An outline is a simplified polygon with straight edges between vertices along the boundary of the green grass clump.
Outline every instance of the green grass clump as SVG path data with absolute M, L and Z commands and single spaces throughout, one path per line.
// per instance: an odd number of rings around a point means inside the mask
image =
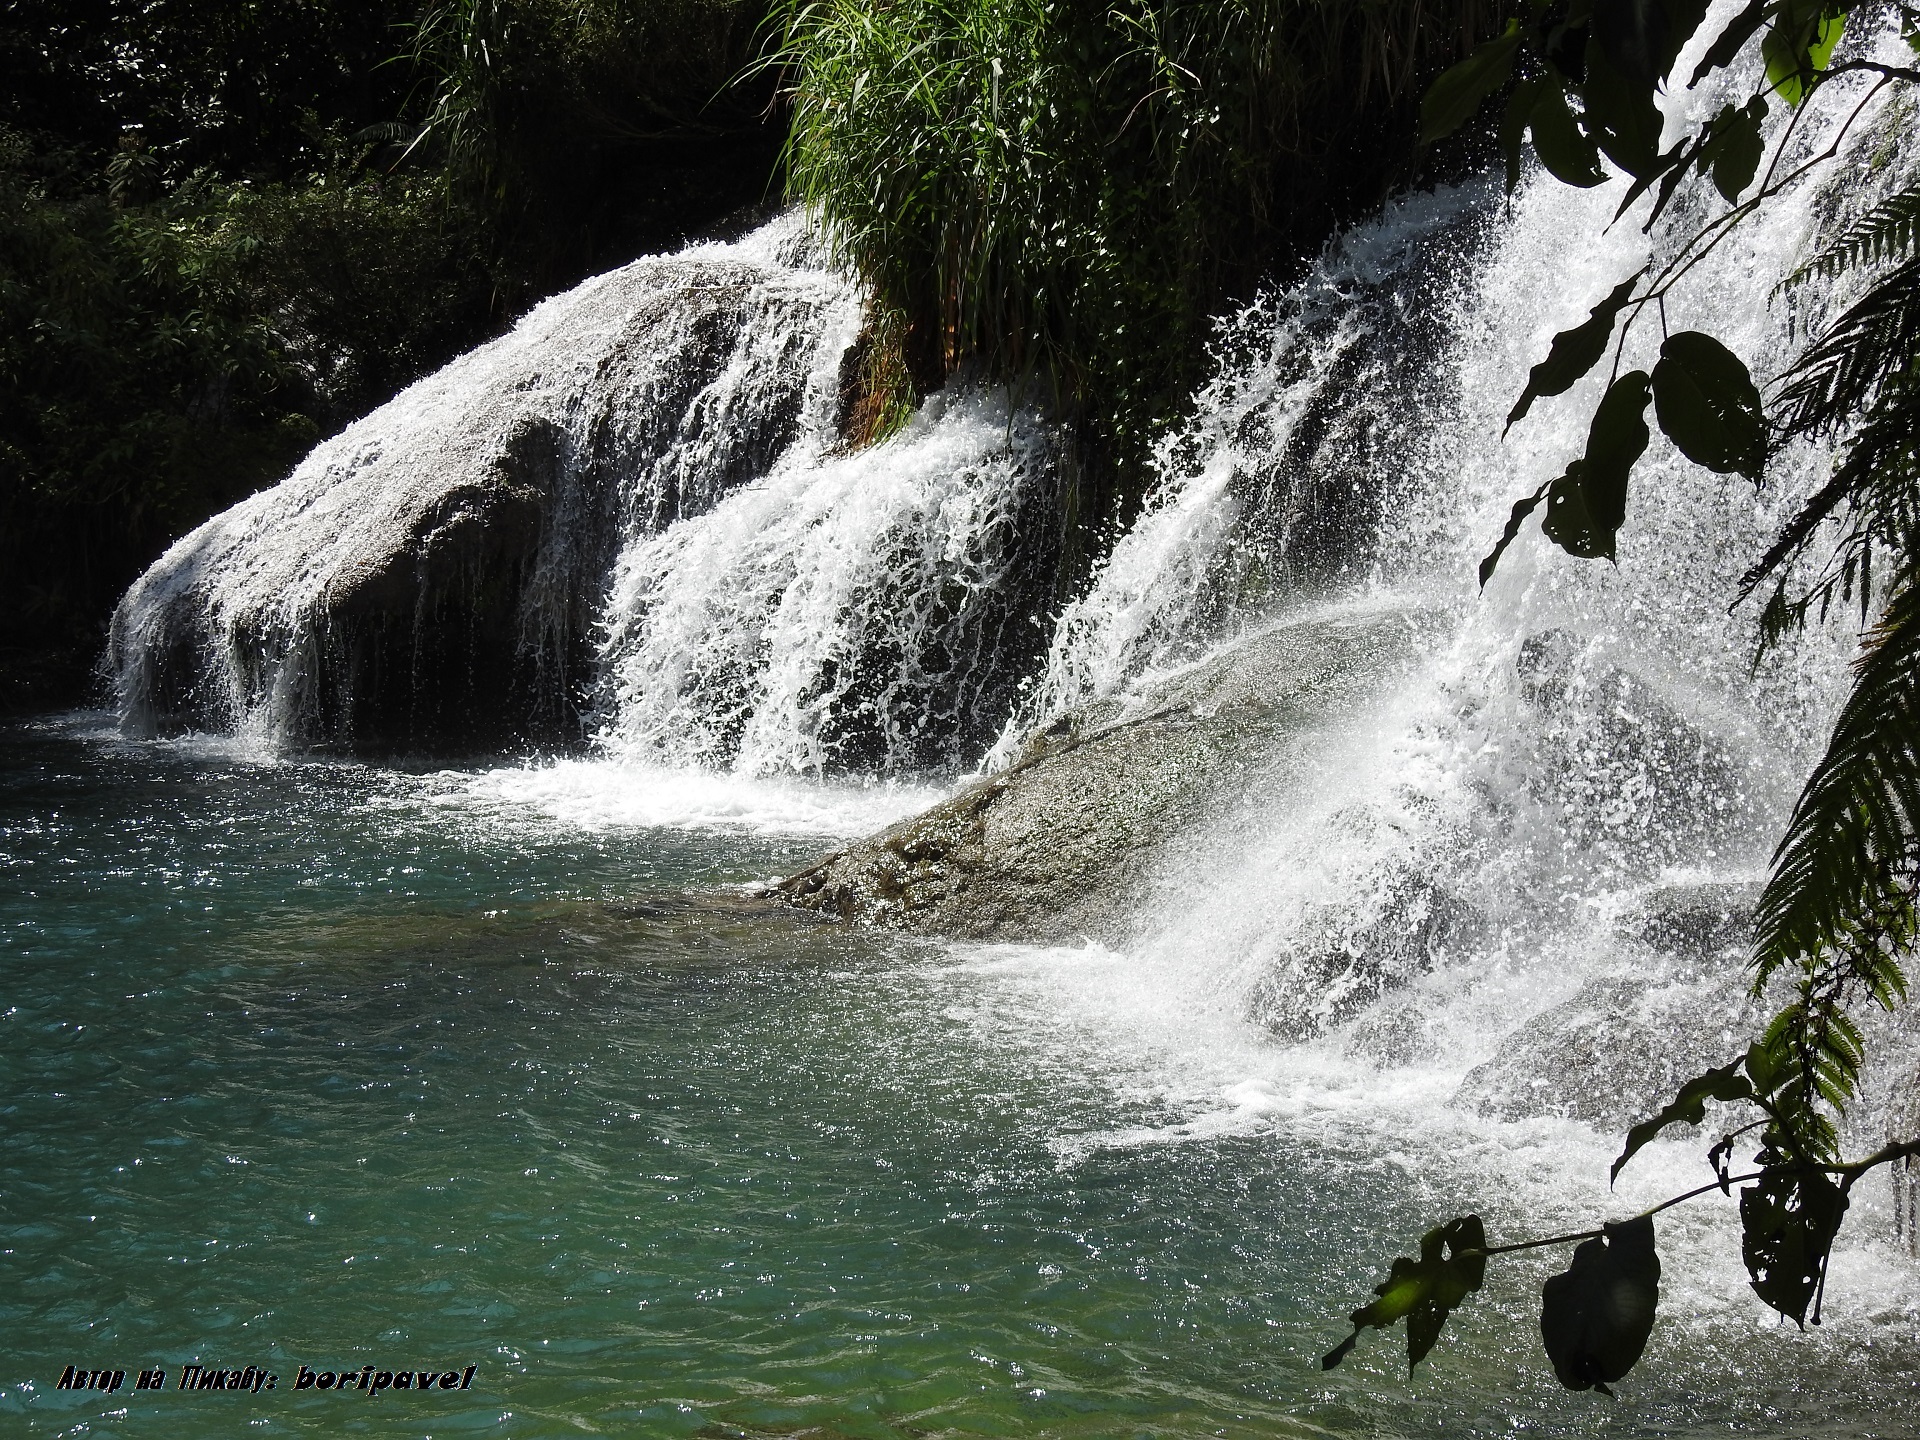
M 1042 380 L 1064 412 L 1088 419 L 1109 449 L 1136 454 L 1194 381 L 1212 313 L 1267 273 L 1317 249 L 1335 225 L 1373 206 L 1413 153 L 1413 109 L 1422 83 L 1493 26 L 1496 5 L 1475 0 L 1119 0 L 1107 6 L 1028 0 L 788 0 L 774 56 L 791 94 L 790 193 L 812 210 L 842 257 L 871 287 L 879 329 L 903 350 L 898 370 L 920 394 L 969 366 L 999 378 Z

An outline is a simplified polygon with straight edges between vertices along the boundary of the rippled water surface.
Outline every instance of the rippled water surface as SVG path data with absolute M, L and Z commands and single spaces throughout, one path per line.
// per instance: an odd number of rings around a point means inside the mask
M 1684 1256 L 1725 1247 L 1723 1229 L 1671 1230 L 1667 1320 L 1620 1404 L 1559 1391 L 1531 1345 L 1533 1268 L 1505 1271 L 1411 1383 L 1387 1338 L 1329 1377 L 1316 1365 L 1387 1256 L 1454 1203 L 1508 1217 L 1601 1163 L 1605 1144 L 1563 1129 L 1454 1129 L 1416 1080 L 1390 1096 L 1327 1081 L 1238 1030 L 1155 1027 L 1165 1005 L 1129 992 L 1124 960 L 1096 952 L 947 952 L 768 913 L 731 886 L 799 865 L 830 841 L 803 831 L 857 811 L 862 797 L 703 810 L 703 830 L 585 823 L 576 772 L 562 813 L 525 801 L 514 783 L 330 764 L 268 764 L 214 748 L 124 746 L 72 719 L 0 733 L 0 1434 L 141 1436 L 372 1435 L 1911 1435 L 1916 1376 L 1910 1273 L 1872 1247 L 1843 1258 L 1851 1299 L 1821 1337 L 1766 1330 L 1723 1264 Z M 292 1390 L 300 1365 L 316 1370 L 477 1368 L 470 1389 L 422 1393 Z M 138 1392 L 135 1371 L 192 1364 L 278 1373 L 273 1393 Z M 113 1396 L 54 1389 L 66 1364 L 128 1371 Z

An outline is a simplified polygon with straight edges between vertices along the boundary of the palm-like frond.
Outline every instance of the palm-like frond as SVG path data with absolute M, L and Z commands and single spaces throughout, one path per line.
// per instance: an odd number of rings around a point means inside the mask
M 1832 433 L 1860 419 L 1889 380 L 1910 373 L 1920 352 L 1920 257 L 1908 259 L 1885 274 L 1818 339 L 1786 374 L 1775 404 L 1779 429 L 1787 436 Z
M 1916 234 L 1920 229 L 1920 184 L 1915 184 L 1889 198 L 1848 228 L 1815 257 L 1794 271 L 1782 284 L 1781 289 L 1792 289 L 1815 277 L 1833 278 L 1863 265 L 1904 256 L 1914 247 Z
M 1785 634 L 1802 627 L 1810 614 L 1823 620 L 1835 603 L 1859 605 L 1863 626 L 1873 601 L 1875 569 L 1898 568 L 1902 556 L 1920 553 L 1920 387 L 1905 380 L 1885 388 L 1856 431 L 1837 470 L 1784 527 L 1764 556 L 1742 578 L 1741 600 L 1746 599 L 1771 576 L 1779 577 L 1761 617 L 1762 649 L 1769 647 Z M 1791 566 L 1811 545 L 1822 524 L 1845 509 L 1847 529 L 1817 578 L 1790 599 Z
M 1800 1118 L 1801 1141 L 1816 1150 L 1830 1147 L 1832 1127 L 1818 1114 L 1819 1103 L 1840 1109 L 1853 1094 L 1862 1059 L 1861 1038 L 1847 1012 L 1862 1001 L 1890 1008 L 1905 997 L 1908 983 L 1900 961 L 1916 940 L 1916 881 L 1920 879 L 1920 567 L 1909 561 L 1893 584 L 1887 604 L 1856 665 L 1855 682 L 1820 762 L 1800 797 L 1756 912 L 1755 993 L 1785 966 L 1800 969 L 1795 1000 L 1780 1013 L 1763 1042 L 1790 1073 L 1782 1093 Z

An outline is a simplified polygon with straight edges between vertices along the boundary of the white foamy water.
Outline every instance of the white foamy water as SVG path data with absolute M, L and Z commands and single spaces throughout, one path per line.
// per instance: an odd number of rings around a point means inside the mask
M 621 552 L 604 625 L 601 746 L 624 757 L 729 769 L 743 774 L 942 771 L 972 760 L 1004 720 L 1013 683 L 1039 642 L 1032 605 L 1047 588 L 1048 532 L 1053 521 L 1051 448 L 1045 427 L 992 393 L 934 396 L 901 434 L 855 455 L 792 450 L 765 479 L 704 514 L 658 533 L 635 535 Z
M 186 535 L 126 594 L 115 616 L 111 657 L 124 729 L 136 735 L 191 728 L 247 732 L 278 748 L 358 742 L 365 708 L 399 704 L 441 657 L 422 652 L 447 640 L 442 614 L 495 603 L 502 612 L 485 645 L 512 651 L 509 674 L 525 710 L 563 712 L 576 701 L 570 653 L 600 605 L 617 535 L 654 532 L 707 510 L 795 445 L 817 450 L 830 442 L 841 354 L 858 329 L 860 301 L 840 276 L 811 266 L 801 224 L 788 216 L 742 241 L 637 261 L 535 307 L 509 334 L 462 357 L 316 448 L 290 476 Z M 404 726 L 386 743 L 406 745 Z
M 605 760 L 565 760 L 469 772 L 441 772 L 426 799 L 431 805 L 507 817 L 534 815 L 579 830 L 638 829 L 727 830 L 762 836 L 814 836 L 828 841 L 865 835 L 937 802 L 946 793 L 937 787 L 894 782 L 820 781 L 798 777 L 761 777 Z
M 1583 193 L 1537 177 L 1506 204 L 1484 185 L 1409 199 L 1334 245 L 1307 280 L 1222 321 L 1214 375 L 1158 454 L 1155 493 L 1077 599 L 1055 612 L 1055 436 L 1002 396 L 969 390 L 937 397 L 900 435 L 855 455 L 835 435 L 840 373 L 860 312 L 847 283 L 813 266 L 790 219 L 739 243 L 636 264 L 583 286 L 316 451 L 290 479 L 184 539 L 123 602 L 115 635 L 126 726 L 159 727 L 167 686 L 193 718 L 296 746 L 354 694 L 329 658 L 344 642 L 330 599 L 453 513 L 439 508 L 539 438 L 554 486 L 521 599 L 516 644 L 555 667 L 569 642 L 590 651 L 576 690 L 598 758 L 443 776 L 433 803 L 578 826 L 707 827 L 838 837 L 868 832 L 934 798 L 929 782 L 1008 755 L 1032 727 L 1214 651 L 1288 607 L 1402 609 L 1440 618 L 1421 663 L 1375 705 L 1301 741 L 1302 773 L 1219 812 L 1154 879 L 1125 952 L 996 952 L 960 960 L 993 1024 L 1175 1099 L 1186 1117 L 1156 1130 L 1056 1138 L 1063 1164 L 1113 1145 L 1174 1144 L 1291 1125 L 1350 1140 L 1359 1163 L 1418 1165 L 1447 1150 L 1499 1193 L 1615 1209 L 1595 1183 L 1621 1122 L 1663 1084 L 1650 1060 L 1718 1062 L 1743 1046 L 1738 950 L 1708 912 L 1744 904 L 1844 690 L 1851 639 L 1841 618 L 1753 670 L 1754 610 L 1728 611 L 1738 577 L 1822 473 L 1828 457 L 1810 449 L 1777 457 L 1765 490 L 1691 466 L 1658 436 L 1636 472 L 1617 566 L 1569 559 L 1528 526 L 1483 594 L 1474 575 L 1512 506 L 1577 455 L 1603 375 L 1545 401 L 1503 440 L 1503 417 L 1552 337 L 1701 217 L 1675 214 L 1648 239 L 1631 221 L 1608 227 L 1621 182 Z M 1827 225 L 1896 180 L 1861 181 L 1880 117 L 1820 182 L 1769 208 L 1691 273 L 1666 306 L 1669 325 L 1712 329 L 1769 380 L 1792 351 L 1788 311 L 1766 299 Z M 1617 1203 L 1670 1188 L 1694 1163 L 1681 1145 L 1650 1156 Z M 1836 86 L 1797 143 L 1822 145 L 1848 92 Z M 1722 103 L 1705 93 L 1674 98 L 1671 123 Z M 1649 315 L 1624 363 L 1647 365 L 1657 338 Z M 1738 5 L 1720 0 L 1695 52 Z
M 1827 472 L 1828 455 L 1810 447 L 1774 457 L 1765 489 L 1691 465 L 1659 435 L 1635 472 L 1617 566 L 1565 557 L 1529 523 L 1483 594 L 1474 574 L 1519 500 L 1578 455 L 1606 368 L 1501 436 L 1505 415 L 1552 337 L 1705 216 L 1678 213 L 1644 237 L 1632 220 L 1607 228 L 1625 182 L 1580 192 L 1538 176 L 1481 228 L 1455 221 L 1469 194 L 1414 200 L 1340 243 L 1300 289 L 1266 298 L 1223 324 L 1218 371 L 1189 426 L 1162 445 L 1158 491 L 1056 628 L 1048 657 L 995 756 L 1010 755 L 1024 727 L 1133 687 L 1232 638 L 1272 614 L 1275 573 L 1311 572 L 1314 510 L 1364 463 L 1379 509 L 1354 531 L 1346 573 L 1321 565 L 1318 592 L 1448 618 L 1412 677 L 1313 742 L 1313 758 L 1276 803 L 1230 804 L 1161 869 L 1125 951 L 967 951 L 960 967 L 1027 1043 L 1078 1048 L 1119 1087 L 1163 1093 L 1182 1117 L 1163 1126 L 1054 1138 L 1064 1166 L 1117 1146 L 1202 1144 L 1244 1133 L 1351 1146 L 1356 1163 L 1459 1176 L 1494 1218 L 1523 1229 L 1624 1214 L 1709 1178 L 1698 1138 L 1660 1142 L 1609 1191 L 1604 1178 L 1625 1125 L 1656 1108 L 1677 1079 L 1741 1053 L 1760 1014 L 1741 1011 L 1744 912 L 1845 689 L 1854 636 L 1844 616 L 1753 666 L 1757 604 L 1729 612 L 1740 575 Z M 1796 351 L 1788 309 L 1767 297 L 1827 231 L 1899 181 L 1865 164 L 1897 117 L 1871 111 L 1835 167 L 1746 226 L 1690 274 L 1666 305 L 1668 326 L 1716 333 L 1768 383 Z M 1681 1312 L 1760 1324 L 1768 1315 L 1747 1289 L 1732 1206 L 1709 1202 L 1661 1221 Z M 1913 1312 L 1917 1274 L 1888 1251 L 1885 1179 L 1860 1186 L 1828 1304 L 1843 1324 Z M 1836 87 L 1801 125 L 1801 154 L 1820 148 L 1861 91 Z M 1871 1077 L 1851 1144 L 1869 1150 L 1884 1140 L 1886 1072 Z M 1396 408 L 1354 382 L 1392 361 L 1419 371 L 1394 383 L 1422 403 Z M 1621 366 L 1650 368 L 1661 335 L 1649 314 Z M 1718 109 L 1720 95 L 1676 96 L 1668 124 Z M 1803 295 L 1802 328 L 1845 297 Z M 1347 428 L 1342 444 L 1326 443 L 1329 397 Z M 1408 355 L 1405 338 L 1439 331 L 1444 343 Z M 1695 50 L 1739 7 L 1720 3 Z M 1879 1053 L 1910 1066 L 1912 1036 Z

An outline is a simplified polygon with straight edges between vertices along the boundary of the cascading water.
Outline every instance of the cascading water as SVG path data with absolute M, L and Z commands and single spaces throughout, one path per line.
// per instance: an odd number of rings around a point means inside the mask
M 1483 594 L 1474 573 L 1511 506 L 1576 452 L 1598 376 L 1501 436 L 1503 415 L 1551 337 L 1688 224 L 1606 229 L 1621 183 L 1582 193 L 1538 178 L 1507 202 L 1482 184 L 1409 199 L 1340 241 L 1306 280 L 1223 321 L 1215 377 L 1160 452 L 1158 490 L 1076 599 L 1058 608 L 1058 436 L 1001 396 L 957 390 L 881 446 L 848 454 L 836 432 L 859 297 L 808 252 L 797 220 L 593 280 L 319 449 L 291 478 L 184 539 L 125 599 L 114 637 L 126 729 L 232 728 L 283 746 L 400 747 L 486 737 L 448 717 L 548 713 L 592 758 L 430 775 L 343 765 L 200 768 L 167 746 L 146 790 L 112 775 L 94 825 L 37 813 L 9 834 L 9 859 L 70 911 L 9 920 L 31 943 L 20 1074 L 43 1086 L 25 1166 L 84 1138 L 54 1225 L 15 1227 L 42 1274 L 101 1275 L 97 1314 L 122 1306 L 128 1277 L 192 1254 L 152 1353 L 171 1353 L 190 1324 L 331 1344 L 419 1302 L 413 1335 L 466 1346 L 482 1317 L 528 1422 L 690 1434 L 698 1426 L 1081 1434 L 1427 1433 L 1788 1433 L 1905 1403 L 1912 1364 L 1888 1353 L 1912 1280 L 1870 1241 L 1882 1191 L 1858 1190 L 1820 1336 L 1762 1336 L 1723 1205 L 1663 1214 L 1663 1319 L 1635 1401 L 1606 1420 L 1513 1359 L 1534 1318 L 1508 1271 L 1449 1330 L 1442 1420 L 1378 1344 L 1331 1378 L 1314 1365 L 1389 1254 L 1457 1204 L 1506 1237 L 1581 1227 L 1699 1183 L 1698 1142 L 1656 1143 L 1609 1189 L 1619 1128 L 1690 1070 L 1745 1044 L 1741 952 L 1754 883 L 1847 681 L 1844 619 L 1751 668 L 1753 615 L 1728 609 L 1739 574 L 1827 463 L 1812 450 L 1775 456 L 1766 490 L 1701 472 L 1657 440 L 1637 471 L 1617 567 L 1567 559 L 1529 528 Z M 1232 664 L 1272 630 L 1331 617 L 1407 617 L 1413 668 L 1293 733 L 1144 871 L 1126 940 L 1113 946 L 925 946 L 780 919 L 714 885 L 764 874 L 939 798 L 933 787 L 813 784 L 834 770 L 942 781 L 987 757 L 1014 784 L 1023 743 L 1074 715 L 1126 720 L 1169 672 Z M 1872 114 L 1827 180 L 1777 202 L 1696 270 L 1667 307 L 1674 328 L 1705 322 L 1768 377 L 1788 353 L 1789 309 L 1767 296 L 1818 234 L 1898 178 L 1857 163 L 1878 141 Z M 119 1134 L 76 1123 L 69 1095 L 150 1094 L 148 1164 L 129 1178 Z M 110 983 L 71 984 L 128 914 L 161 938 Z M 1801 1376 L 1829 1359 L 1862 1399 L 1805 1392 Z M 93 1066 L 98 1016 L 144 1059 Z M 49 1309 L 19 1330 L 70 1345 L 79 1322 Z M 202 1235 L 213 1184 L 241 1219 Z M 1835 118 L 1822 108 L 1797 143 L 1818 146 Z M 207 1163 L 162 1166 L 191 1140 Z
M 1229 807 L 1160 868 L 1125 956 L 1059 1002 L 1094 1007 L 1198 1055 L 1247 1020 L 1296 1047 L 1253 1059 L 1230 1091 L 1245 1116 L 1310 1113 L 1355 1090 L 1400 1107 L 1399 1130 L 1436 1124 L 1434 1099 L 1498 1120 L 1581 1119 L 1607 1133 L 1649 1112 L 1680 1078 L 1740 1053 L 1761 1011 L 1743 1000 L 1744 920 L 1799 785 L 1819 755 L 1855 642 L 1845 616 L 1754 665 L 1757 605 L 1730 610 L 1742 572 L 1823 477 L 1828 457 L 1809 447 L 1773 456 L 1765 489 L 1692 466 L 1659 437 L 1636 471 L 1617 565 L 1570 560 L 1529 526 L 1483 593 L 1474 576 L 1516 501 L 1576 457 L 1604 372 L 1502 433 L 1504 416 L 1553 334 L 1705 217 L 1678 213 L 1645 238 L 1632 218 L 1608 228 L 1625 182 L 1580 192 L 1542 176 L 1523 185 L 1504 216 L 1476 192 L 1411 201 L 1345 241 L 1300 290 L 1264 300 L 1224 324 L 1220 368 L 1192 424 L 1162 447 L 1160 483 L 1142 518 L 1059 622 L 1046 665 L 994 758 L 1005 760 L 1023 731 L 1093 700 L 1145 695 L 1159 673 L 1288 616 L 1259 582 L 1301 496 L 1336 491 L 1361 453 L 1380 520 L 1344 552 L 1358 575 L 1345 586 L 1292 591 L 1293 607 L 1400 609 L 1441 622 L 1443 636 L 1416 672 L 1290 765 L 1281 800 Z M 1869 111 L 1823 179 L 1769 206 L 1696 268 L 1666 304 L 1666 324 L 1717 333 L 1767 382 L 1794 354 L 1793 330 L 1844 296 L 1772 298 L 1820 234 L 1898 181 L 1867 164 L 1901 116 Z M 1364 444 L 1317 450 L 1301 439 L 1327 404 L 1352 407 Z M 1860 96 L 1835 88 L 1793 142 L 1811 155 Z M 1878 1144 L 1892 1070 L 1882 1070 L 1859 1114 L 1863 1142 Z M 1354 372 L 1389 371 L 1371 345 L 1419 372 L 1355 394 Z M 1722 96 L 1681 94 L 1670 101 L 1669 126 L 1714 108 Z M 1621 366 L 1649 366 L 1660 336 L 1641 326 Z M 1430 355 L 1396 349 L 1407 330 L 1447 337 Z M 1694 46 L 1700 49 L 1737 7 L 1720 4 Z M 1913 1064 L 1909 1040 L 1890 1046 L 1893 1066 Z M 1482 217 L 1485 232 L 1453 219 L 1464 207 Z
M 317 450 L 288 478 L 182 539 L 129 591 L 115 618 L 112 657 L 124 729 L 133 735 L 221 727 L 281 746 L 385 750 L 562 740 L 587 728 L 605 751 L 631 760 L 765 772 L 947 772 L 978 753 L 1004 721 L 1012 688 L 1044 637 L 1033 615 L 1051 597 L 1058 524 L 1051 431 L 991 392 L 936 395 L 900 435 L 863 454 L 847 454 L 838 434 L 845 357 L 860 328 L 860 300 L 844 279 L 814 264 L 799 217 L 784 216 L 742 241 L 634 263 L 538 307 L 509 335 L 433 375 Z
M 702 246 L 605 274 L 533 310 L 510 334 L 463 357 L 316 449 L 286 481 L 243 502 L 182 539 L 127 593 L 114 619 L 111 657 L 124 729 L 139 735 L 193 727 L 240 731 L 277 746 L 342 745 L 361 749 L 510 740 L 518 732 L 563 736 L 586 676 L 585 633 L 598 608 L 616 534 L 653 531 L 707 510 L 795 445 L 819 447 L 832 428 L 840 355 L 858 328 L 859 302 L 841 278 L 807 264 L 803 231 L 784 220 L 734 245 Z

